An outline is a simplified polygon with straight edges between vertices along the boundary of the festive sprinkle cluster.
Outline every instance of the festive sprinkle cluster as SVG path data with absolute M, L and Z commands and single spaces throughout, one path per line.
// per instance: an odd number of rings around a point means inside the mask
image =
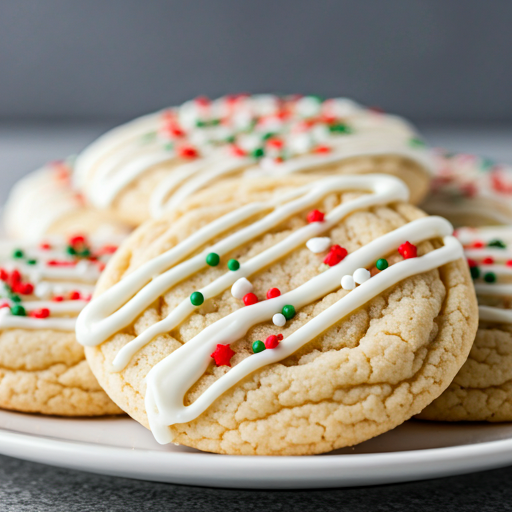
M 338 138 L 354 132 L 354 128 L 347 119 L 361 108 L 346 99 L 322 99 L 316 96 L 295 96 L 251 95 L 239 94 L 212 100 L 202 97 L 187 102 L 178 108 L 166 110 L 161 116 L 159 129 L 142 137 L 144 143 L 160 139 L 166 149 L 185 159 L 191 159 L 207 156 L 220 147 L 224 148 L 227 154 L 235 158 L 249 158 L 260 162 L 261 167 L 273 167 L 292 157 L 303 154 L 323 154 L 331 152 Z
M 509 166 L 497 164 L 490 159 L 467 154 L 458 154 L 437 150 L 435 154 L 436 164 L 436 175 L 432 183 L 432 193 L 446 195 L 453 199 L 473 198 L 487 191 L 506 196 L 512 195 L 512 170 Z
M 39 276 L 40 272 L 45 267 L 74 267 L 78 273 L 85 272 L 91 267 L 101 271 L 105 265 L 104 259 L 114 253 L 117 247 L 112 245 L 106 245 L 94 251 L 84 236 L 78 235 L 69 238 L 67 245 L 56 247 L 46 241 L 39 244 L 37 257 L 30 256 L 32 251 L 19 248 L 14 249 L 11 255 L 11 262 L 7 262 L 5 268 L 0 266 L 0 280 L 4 286 L 0 290 L 0 296 L 3 300 L 0 304 L 1 309 L 8 308 L 10 313 L 15 316 L 28 316 L 39 319 L 51 317 L 51 310 L 45 307 L 29 311 L 24 305 L 24 300 L 32 301 L 37 300 L 50 300 L 56 302 L 62 302 L 66 300 L 80 300 L 89 301 L 91 298 L 90 294 L 84 294 L 77 290 L 66 291 L 59 285 L 52 286 L 46 282 L 42 282 Z M 56 255 L 56 250 L 62 254 Z
M 496 260 L 490 256 L 485 256 L 480 258 L 480 262 L 473 258 L 467 258 L 467 260 L 470 270 L 471 275 L 474 280 L 481 278 L 487 283 L 491 284 L 497 281 L 496 273 L 492 271 L 482 272 L 481 265 L 485 266 L 494 265 Z M 482 241 L 477 240 L 464 247 L 466 249 L 480 249 L 485 250 L 485 248 L 496 249 L 507 249 L 507 244 L 499 239 L 495 239 L 486 243 Z M 506 266 L 512 267 L 512 258 L 505 261 Z

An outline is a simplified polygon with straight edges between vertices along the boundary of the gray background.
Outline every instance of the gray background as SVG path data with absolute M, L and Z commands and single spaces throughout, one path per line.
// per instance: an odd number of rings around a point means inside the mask
M 414 121 L 459 122 L 500 122 L 512 120 L 512 29 L 512 1 L 506 0 L 103 0 L 1 0 L 0 7 L 0 120 L 122 120 L 201 94 L 216 96 L 228 91 L 317 93 L 324 95 L 348 95 L 362 102 L 412 117 Z
M 362 102 L 412 117 L 432 144 L 512 162 L 512 0 L 201 0 L 0 0 L 0 204 L 4 202 L 11 184 L 46 161 L 77 152 L 106 129 L 119 122 L 160 107 L 179 103 L 200 93 L 214 96 L 229 92 L 292 92 L 350 96 Z M 209 489 L 151 483 L 93 475 L 21 461 L 0 455 L 0 510 L 5 511 L 201 511 L 324 511 L 421 512 L 512 511 L 511 467 L 488 472 L 431 481 L 358 489 L 271 492 Z

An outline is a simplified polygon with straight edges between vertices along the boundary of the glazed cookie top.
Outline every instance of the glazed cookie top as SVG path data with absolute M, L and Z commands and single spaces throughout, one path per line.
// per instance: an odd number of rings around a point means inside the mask
M 479 317 L 481 322 L 504 324 L 512 324 L 512 249 L 512 229 L 508 226 L 504 227 L 470 228 L 461 228 L 456 231 L 457 237 L 463 245 L 474 282 L 479 304 Z
M 430 194 L 421 206 L 429 213 L 443 215 L 458 225 L 466 225 L 483 226 L 491 224 L 510 224 L 512 220 L 512 168 L 504 164 L 499 164 L 490 159 L 468 154 L 451 153 L 438 149 L 433 153 L 435 160 L 435 174 L 432 182 Z
M 77 235 L 67 240 L 57 237 L 49 237 L 38 243 L 32 242 L 19 243 L 3 242 L 0 247 L 0 329 L 47 329 L 61 331 L 74 331 L 77 315 L 91 299 L 95 284 L 106 263 L 117 248 L 111 241 L 101 241 L 93 238 L 89 240 L 83 236 Z
M 408 199 L 408 188 L 395 177 L 380 175 L 327 177 L 281 193 L 273 180 L 274 196 L 238 207 L 224 203 L 143 225 L 128 240 L 108 268 L 99 287 L 99 295 L 79 315 L 76 338 L 85 346 L 109 345 L 102 357 L 104 370 L 123 373 L 130 389 L 136 387 L 134 373 L 145 382 L 145 409 L 153 434 L 160 443 L 174 441 L 176 432 L 168 427 L 198 420 L 217 401 L 256 372 L 282 365 L 298 352 L 306 359 L 316 357 L 317 341 L 336 344 L 337 323 L 352 316 L 359 309 L 404 281 L 462 259 L 462 246 L 452 235 L 452 226 L 440 217 L 423 217 L 419 210 L 402 202 Z M 461 276 L 457 309 L 450 305 L 443 315 L 468 315 L 458 335 L 457 321 L 450 320 L 450 340 L 438 344 L 448 343 L 449 351 L 461 351 L 443 359 L 445 366 L 434 380 L 447 386 L 467 355 L 477 323 L 469 312 L 475 303 L 471 285 L 466 286 Z M 413 335 L 406 328 L 402 336 L 409 338 L 445 336 L 443 326 L 431 326 L 446 295 L 451 296 L 435 278 L 430 284 L 415 282 L 419 297 L 403 299 L 402 306 L 416 300 L 434 316 Z M 428 403 L 412 405 L 410 401 L 390 420 L 382 420 L 380 425 L 352 438 L 360 440 L 397 425 Z M 104 386 L 111 377 L 100 378 L 94 363 L 91 368 Z M 394 372 L 409 359 L 398 356 Z M 131 413 L 143 422 L 131 398 Z M 380 350 L 361 345 L 355 352 Z M 457 350 L 459 335 L 469 338 Z M 232 193 L 244 194 L 236 183 Z M 418 312 L 409 317 L 411 321 L 424 315 Z M 358 372 L 347 362 L 346 372 Z M 230 405 L 219 406 L 227 415 Z M 421 348 L 421 360 L 429 351 Z M 260 179 L 255 187 L 266 188 Z M 126 391 L 126 381 L 119 387 Z
M 167 165 L 173 172 L 166 172 L 154 183 L 149 202 L 150 214 L 156 218 L 177 205 L 191 194 L 219 178 L 241 171 L 248 175 L 267 176 L 280 176 L 302 171 L 309 171 L 361 156 L 397 155 L 414 162 L 428 174 L 432 171 L 432 162 L 428 151 L 411 126 L 403 119 L 364 108 L 350 100 L 341 98 L 323 100 L 313 96 L 305 96 L 238 95 L 222 97 L 212 101 L 202 97 L 189 101 L 179 107 L 166 109 L 140 118 L 112 130 L 85 149 L 77 160 L 76 183 L 93 204 L 100 208 L 108 208 L 147 171 Z
M 26 176 L 16 183 L 10 193 L 4 210 L 3 221 L 8 237 L 15 238 L 37 240 L 48 234 L 66 236 L 79 230 L 88 234 L 95 233 L 100 236 L 128 234 L 130 228 L 116 219 L 110 218 L 107 214 L 98 212 L 86 205 L 83 196 L 72 187 L 73 164 L 70 160 L 52 162 Z

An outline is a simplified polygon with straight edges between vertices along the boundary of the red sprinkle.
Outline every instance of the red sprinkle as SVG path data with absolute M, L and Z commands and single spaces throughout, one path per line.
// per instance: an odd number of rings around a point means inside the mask
M 8 302 L 4 301 L 0 303 L 0 308 L 10 307 L 10 304 Z
M 337 264 L 343 260 L 348 254 L 347 250 L 338 245 L 333 245 L 324 260 L 324 263 L 331 267 Z
M 266 338 L 265 343 L 265 347 L 268 349 L 272 349 L 277 347 L 279 343 L 283 338 L 283 337 L 282 333 L 278 335 L 271 335 Z
M 198 151 L 192 146 L 187 145 L 179 148 L 178 151 L 179 156 L 183 157 L 184 158 L 196 158 L 198 155 Z
M 281 293 L 279 289 L 277 288 L 272 288 L 268 290 L 266 295 L 268 300 L 269 299 L 275 298 L 281 295 Z
M 44 243 L 41 243 L 39 247 L 40 247 L 41 250 L 50 250 L 52 246 L 48 243 L 46 242 L 42 242 Z
M 22 282 L 21 281 L 21 276 L 20 272 L 16 269 L 14 269 L 11 273 L 9 277 L 9 284 L 13 287 L 18 283 Z
M 64 297 L 62 296 L 56 296 L 52 298 L 52 301 L 57 302 L 59 302 L 64 301 Z
M 274 138 L 272 138 L 267 141 L 267 145 L 270 147 L 277 149 L 281 149 L 283 147 L 283 143 L 282 139 Z
M 243 301 L 246 306 L 252 305 L 258 302 L 258 298 L 254 293 L 250 292 L 251 293 L 247 293 L 243 298 Z
M 246 156 L 246 152 L 241 148 L 238 146 L 234 144 L 232 146 L 231 144 L 230 150 L 233 156 L 239 157 L 243 157 Z
M 5 269 L 1 268 L 0 269 L 0 280 L 5 281 L 8 279 L 9 275 L 9 274 Z
M 485 246 L 484 242 L 480 241 L 475 241 L 474 243 L 473 241 L 472 247 L 475 248 L 481 248 Z
M 34 290 L 34 286 L 30 283 L 25 283 L 18 287 L 20 293 L 24 295 L 30 295 L 32 294 Z
M 308 223 L 321 222 L 325 221 L 324 220 L 325 215 L 324 213 L 319 211 L 320 210 L 312 210 L 312 211 L 308 213 L 307 218 Z
M 512 260 L 508 260 L 506 263 L 507 266 L 512 266 Z
M 47 308 L 41 308 L 30 313 L 30 316 L 36 318 L 41 318 L 39 319 L 46 318 L 50 315 L 50 310 Z
M 331 148 L 329 146 L 321 145 L 319 146 L 318 146 L 312 150 L 313 153 L 322 154 L 328 153 L 331 152 Z
M 474 260 L 470 258 L 467 259 L 468 265 L 470 267 L 474 267 L 478 266 L 478 265 L 477 261 Z
M 482 260 L 482 262 L 483 264 L 490 265 L 494 263 L 494 259 L 491 257 L 487 257 Z
M 216 350 L 210 356 L 214 359 L 217 366 L 231 366 L 230 360 L 235 353 L 231 348 L 229 344 L 224 345 L 222 344 L 217 344 Z
M 417 257 L 417 247 L 409 242 L 407 241 L 399 246 L 398 249 L 399 254 L 405 259 L 408 259 Z
M 70 299 L 73 300 L 79 300 L 81 299 L 81 295 L 79 291 L 74 291 L 70 292 Z
M 84 236 L 82 235 L 76 235 L 72 237 L 70 237 L 69 242 L 70 245 L 73 246 L 84 244 L 86 240 Z
M 76 261 L 58 260 L 51 260 L 47 261 L 47 263 L 48 266 L 75 266 L 77 262 Z
M 107 254 L 111 254 L 115 253 L 118 247 L 113 245 L 106 245 L 102 247 L 101 247 L 96 254 L 97 256 Z

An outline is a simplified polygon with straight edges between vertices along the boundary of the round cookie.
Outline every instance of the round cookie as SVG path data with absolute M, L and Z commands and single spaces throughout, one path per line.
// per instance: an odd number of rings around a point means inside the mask
M 418 203 L 427 192 L 433 167 L 431 155 L 412 127 L 400 118 L 366 109 L 347 99 L 329 99 L 324 101 L 312 96 L 279 97 L 270 95 L 240 95 L 223 97 L 213 101 L 203 98 L 189 101 L 179 107 L 166 109 L 140 118 L 114 129 L 102 136 L 79 155 L 76 164 L 76 182 L 92 205 L 111 211 L 134 226 L 151 217 L 157 218 L 200 189 L 234 176 L 278 177 L 298 173 L 330 174 L 335 173 L 354 174 L 380 172 L 398 176 L 410 187 L 412 203 Z
M 85 359 L 83 347 L 77 343 L 75 332 L 76 316 L 89 300 L 100 272 L 115 247 L 97 243 L 88 244 L 82 237 L 75 237 L 67 247 L 62 239 L 47 240 L 40 246 L 30 242 L 16 247 L 11 243 L 3 243 L 0 248 L 1 267 L 0 276 L 0 407 L 17 411 L 69 416 L 96 416 L 122 413 L 101 388 L 91 372 Z
M 486 226 L 500 224 L 512 224 L 512 168 L 504 164 L 498 164 L 487 158 L 479 157 L 474 155 L 451 153 L 442 150 L 438 150 L 433 153 L 435 160 L 435 174 L 431 187 L 431 191 L 421 206 L 427 212 L 434 215 L 441 215 L 449 220 L 456 226 Z
M 421 410 L 444 391 L 466 359 L 476 332 L 477 303 L 461 244 L 451 235 L 451 225 L 442 218 L 427 217 L 407 201 L 408 189 L 399 179 L 384 175 L 332 177 L 315 181 L 304 177 L 235 181 L 210 189 L 209 200 L 201 208 L 185 207 L 165 218 L 145 223 L 125 241 L 101 277 L 94 300 L 81 312 L 77 324 L 77 338 L 86 348 L 87 360 L 101 385 L 121 408 L 152 431 L 159 443 L 173 442 L 213 452 L 233 454 L 292 455 L 321 453 L 358 443 L 397 426 Z
M 479 325 L 475 340 L 468 359 L 446 391 L 418 416 L 424 419 L 450 421 L 488 421 L 493 422 L 512 421 L 512 250 L 512 228 L 508 227 L 474 229 L 464 228 L 457 230 L 457 236 L 464 245 L 466 254 L 474 277 L 479 307 Z
M 29 174 L 17 182 L 11 191 L 4 209 L 3 220 L 6 233 L 10 238 L 36 240 L 47 235 L 71 236 L 76 233 L 82 233 L 86 235 L 94 234 L 105 237 L 112 235 L 116 236 L 127 235 L 130 230 L 126 224 L 116 219 L 109 212 L 100 211 L 86 204 L 83 197 L 71 186 L 72 172 L 72 165 L 68 162 L 59 161 L 50 163 L 40 169 Z

